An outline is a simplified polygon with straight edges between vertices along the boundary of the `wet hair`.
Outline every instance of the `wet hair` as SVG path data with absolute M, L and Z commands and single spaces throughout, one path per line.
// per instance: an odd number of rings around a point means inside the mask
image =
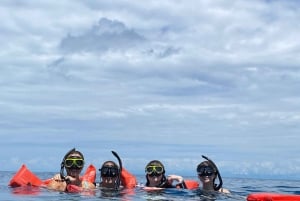
M 109 165 L 106 165 L 110 163 L 111 163 L 113 168 L 114 167 L 115 167 L 119 169 L 119 166 L 113 161 L 106 161 L 102 164 L 101 168 Z
M 167 180 L 165 174 L 165 168 L 163 164 L 158 160 L 153 160 L 151 161 L 147 164 L 145 168 L 147 168 L 147 167 L 152 165 L 153 166 L 159 166 L 163 167 L 162 178 L 159 185 L 155 187 L 163 187 L 167 184 Z M 146 182 L 145 186 L 149 186 L 150 183 L 148 178 L 146 173 L 146 178 L 147 182 Z

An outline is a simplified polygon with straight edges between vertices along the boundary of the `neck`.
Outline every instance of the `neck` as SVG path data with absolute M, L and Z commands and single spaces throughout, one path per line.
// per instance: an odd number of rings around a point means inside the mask
M 71 180 L 70 183 L 71 184 L 78 186 L 82 185 L 81 184 L 81 181 L 79 177 L 74 177 L 73 176 L 74 180 Z
M 203 183 L 203 190 L 210 191 L 214 191 L 213 184 L 211 183 Z

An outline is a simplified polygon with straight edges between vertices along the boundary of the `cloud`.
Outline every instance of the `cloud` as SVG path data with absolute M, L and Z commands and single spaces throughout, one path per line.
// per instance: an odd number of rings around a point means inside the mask
M 117 21 L 113 21 L 106 18 L 102 18 L 97 25 L 96 25 L 90 30 L 82 35 L 76 36 L 69 35 L 61 41 L 60 48 L 64 51 L 69 53 L 80 52 L 100 52 L 112 50 L 124 50 L 138 46 L 141 43 L 145 41 L 145 38 L 137 33 L 133 30 L 128 28 L 121 22 Z
M 282 159 L 290 160 L 288 171 L 298 174 L 297 164 L 299 121 L 299 38 L 299 3 L 295 1 L 210 1 L 204 0 L 187 2 L 183 1 L 145 2 L 134 1 L 130 2 L 116 1 L 112 2 L 86 1 L 40 2 L 33 0 L 20 4 L 16 1 L 1 1 L 0 14 L 3 21 L 0 31 L 2 35 L 0 86 L 1 92 L 0 107 L 1 111 L 0 134 L 6 140 L 1 143 L 10 153 L 7 157 L 14 159 L 5 167 L 14 167 L 25 158 L 34 166 L 45 159 L 33 156 L 32 147 L 36 147 L 54 162 L 65 149 L 74 146 L 83 147 L 91 158 L 103 159 L 111 148 L 119 149 L 127 158 L 128 166 L 134 167 L 136 159 L 143 164 L 152 157 L 162 157 L 175 171 L 180 163 L 186 169 L 197 164 L 202 152 L 215 159 L 227 175 L 240 170 L 245 175 L 257 174 L 264 169 L 281 176 Z M 15 150 L 16 145 L 23 148 Z

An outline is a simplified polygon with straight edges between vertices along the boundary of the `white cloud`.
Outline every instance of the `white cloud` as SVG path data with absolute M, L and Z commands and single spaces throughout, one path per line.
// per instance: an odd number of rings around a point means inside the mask
M 0 14 L 2 21 L 0 41 L 2 45 L 1 51 L 0 96 L 1 121 L 0 135 L 9 139 L 9 144 L 1 143 L 10 149 L 16 145 L 28 148 L 22 153 L 15 152 L 4 157 L 19 158 L 31 145 L 23 144 L 18 135 L 27 135 L 26 142 L 32 142 L 36 146 L 48 142 L 50 147 L 56 144 L 61 151 L 68 146 L 98 147 L 103 145 L 102 151 L 111 147 L 124 151 L 128 150 L 128 162 L 130 167 L 134 157 L 144 162 L 153 145 L 157 151 L 150 152 L 157 156 L 163 151 L 166 160 L 171 166 L 183 162 L 167 150 L 179 151 L 173 147 L 184 145 L 183 158 L 190 162 L 196 157 L 195 152 L 205 152 L 217 159 L 226 173 L 230 174 L 230 168 L 234 166 L 244 174 L 256 174 L 265 169 L 276 175 L 281 175 L 281 165 L 275 166 L 283 158 L 290 159 L 297 165 L 296 155 L 299 151 L 296 144 L 299 132 L 299 69 L 299 7 L 297 1 L 231 1 L 170 1 L 126 2 L 75 1 L 51 2 L 30 1 L 22 2 L 10 0 L 0 2 Z M 136 143 L 151 144 L 141 149 L 131 151 L 130 146 L 136 147 Z M 21 161 L 13 160 L 6 168 L 13 167 Z M 166 149 L 154 145 L 158 142 L 164 141 Z M 300 170 L 292 167 L 291 163 L 288 169 L 297 174 Z M 30 156 L 33 165 L 37 164 L 36 156 Z M 280 159 L 271 155 L 280 151 Z M 231 162 L 227 155 L 238 158 Z M 97 156 L 92 149 L 88 148 L 89 152 Z M 135 157 L 137 151 L 143 154 Z M 259 161 L 254 163 L 258 154 Z M 256 164 L 256 170 L 250 169 Z M 71 144 L 70 138 L 75 139 Z

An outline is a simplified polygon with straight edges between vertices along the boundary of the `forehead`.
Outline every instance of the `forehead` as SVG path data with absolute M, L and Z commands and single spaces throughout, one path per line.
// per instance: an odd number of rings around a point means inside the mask
M 69 154 L 67 158 L 82 158 L 80 154 L 76 153 L 73 153 Z
M 111 162 L 107 162 L 104 164 L 102 165 L 105 166 L 114 167 L 115 165 L 115 164 Z

